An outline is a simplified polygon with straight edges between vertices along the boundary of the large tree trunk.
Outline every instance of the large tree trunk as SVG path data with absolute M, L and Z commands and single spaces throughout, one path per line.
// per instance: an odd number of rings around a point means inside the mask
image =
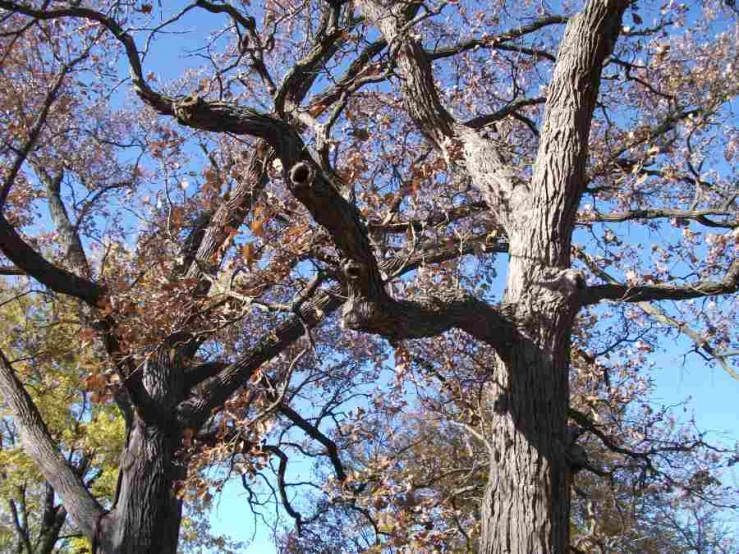
M 570 19 L 562 41 L 549 90 L 533 177 L 528 185 L 516 184 L 500 200 L 502 220 L 510 239 L 508 277 L 504 303 L 511 306 L 517 326 L 517 337 L 507 351 L 498 351 L 498 363 L 490 386 L 491 428 L 489 439 L 492 449 L 489 479 L 482 507 L 481 551 L 485 554 L 564 554 L 568 551 L 569 497 L 566 430 L 569 399 L 569 333 L 579 306 L 578 289 L 583 285 L 581 277 L 570 269 L 570 252 L 576 212 L 585 185 L 589 135 L 603 64 L 612 51 L 620 29 L 622 14 L 627 4 L 622 0 L 590 0 L 580 13 Z M 484 190 L 499 190 L 492 175 L 499 164 L 497 157 L 486 155 L 486 148 L 472 149 L 471 171 Z
M 570 233 L 558 234 L 552 228 L 548 217 L 550 202 L 557 202 L 556 197 L 538 198 L 511 236 L 511 252 L 526 251 L 526 256 L 511 255 L 507 287 L 504 302 L 512 307 L 517 326 L 516 337 L 509 350 L 499 350 L 496 366 L 488 389 L 491 457 L 489 476 L 481 511 L 481 552 L 485 554 L 564 554 L 568 548 L 569 500 L 566 430 L 569 399 L 569 345 L 570 331 L 578 306 L 578 290 L 582 283 L 580 275 L 569 269 Z
M 531 300 L 525 308 L 530 311 L 532 321 L 538 320 L 542 323 L 523 340 L 518 341 L 504 357 L 500 357 L 488 392 L 490 404 L 490 427 L 493 431 L 489 439 L 492 449 L 489 476 L 482 508 L 482 537 L 481 552 L 488 554 L 540 554 L 565 553 L 568 544 L 569 492 L 565 454 L 566 446 L 565 435 L 569 397 L 568 382 L 568 317 L 560 317 L 565 310 L 550 298 L 539 301 Z
M 130 434 L 127 447 L 122 457 L 118 499 L 115 508 L 103 518 L 99 537 L 94 554 L 176 554 L 181 516 L 181 502 L 176 498 L 174 484 L 175 480 L 185 477 L 174 457 L 176 439 L 154 425 L 144 423 L 137 416 Z
M 184 372 L 180 352 L 188 342 L 174 334 L 145 362 L 140 387 L 135 387 L 137 408 L 129 432 L 119 471 L 119 481 L 114 508 L 103 517 L 95 536 L 94 554 L 176 554 L 181 518 L 181 501 L 176 497 L 175 482 L 186 477 L 186 464 L 178 453 L 181 441 L 181 433 L 174 417 L 173 409 L 184 396 Z

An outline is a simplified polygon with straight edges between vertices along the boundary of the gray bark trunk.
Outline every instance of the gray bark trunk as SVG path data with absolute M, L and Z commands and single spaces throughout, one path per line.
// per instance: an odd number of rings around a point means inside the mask
M 568 356 L 569 322 L 572 312 L 564 305 L 569 295 L 566 291 L 540 291 L 540 300 L 530 299 L 527 307 L 530 324 L 520 330 L 524 340 L 518 340 L 504 357 L 500 357 L 488 390 L 491 434 L 488 439 L 492 448 L 490 470 L 481 512 L 482 522 L 481 552 L 485 554 L 505 554 L 565 553 L 568 544 L 569 498 L 567 475 L 565 434 L 569 399 L 568 380 Z
M 95 554 L 176 554 L 181 516 L 181 502 L 175 496 L 174 481 L 185 477 L 174 455 L 178 440 L 157 426 L 144 423 L 137 415 L 130 433 L 127 447 L 123 454 L 117 502 L 113 510 L 103 517 L 94 550 Z
M 175 497 L 175 481 L 184 479 L 186 475 L 186 464 L 177 454 L 181 440 L 181 433 L 174 417 L 174 409 L 184 396 L 184 373 L 180 351 L 187 340 L 173 334 L 145 361 L 141 384 L 133 387 L 137 408 L 128 436 L 119 471 L 119 479 L 114 508 L 101 519 L 95 534 L 94 554 L 176 554 L 181 514 L 181 501 Z
M 566 429 L 569 400 L 569 333 L 579 307 L 579 289 L 583 284 L 580 275 L 569 269 L 571 244 L 576 212 L 586 180 L 585 173 L 592 116 L 599 89 L 602 66 L 615 45 L 626 3 L 620 0 L 591 0 L 568 24 L 561 45 L 549 90 L 534 174 L 530 184 L 515 184 L 507 190 L 494 183 L 498 157 L 483 156 L 485 149 L 468 148 L 467 155 L 473 159 L 469 169 L 483 191 L 497 191 L 498 195 L 485 194 L 503 208 L 500 216 L 510 238 L 510 258 L 505 303 L 514 307 L 518 335 L 509 352 L 500 352 L 490 390 L 492 459 L 490 473 L 482 508 L 481 551 L 485 554 L 566 554 L 569 543 L 569 470 L 566 460 Z

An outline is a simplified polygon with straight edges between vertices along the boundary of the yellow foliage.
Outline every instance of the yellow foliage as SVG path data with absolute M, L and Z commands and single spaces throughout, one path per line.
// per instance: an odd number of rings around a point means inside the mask
M 78 321 L 77 306 L 72 302 L 56 299 L 52 302 L 34 295 L 20 295 L 17 290 L 1 290 L 3 299 L 16 298 L 0 306 L 0 325 L 5 331 L 0 337 L 0 348 L 13 363 L 14 369 L 38 408 L 51 434 L 65 455 L 72 453 L 73 460 L 82 456 L 93 457 L 90 470 L 99 473 L 94 482 L 93 493 L 104 504 L 112 499 L 115 489 L 119 456 L 124 440 L 124 423 L 115 406 L 110 403 L 93 404 L 89 382 L 105 380 L 102 370 L 105 366 L 95 355 L 91 341 L 79 340 L 85 329 Z M 12 497 L 17 486 L 41 490 L 44 482 L 34 463 L 24 454 L 18 437 L 7 433 L 3 435 L 4 447 L 0 452 L 0 466 L 4 471 L 4 477 L 0 482 L 0 497 Z M 10 417 L 5 407 L 0 405 L 0 417 Z

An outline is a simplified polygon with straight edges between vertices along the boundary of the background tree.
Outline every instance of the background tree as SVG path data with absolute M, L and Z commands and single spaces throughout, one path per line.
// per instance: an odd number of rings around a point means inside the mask
M 16 370 L 47 423 L 50 433 L 74 471 L 98 498 L 112 498 L 115 489 L 118 455 L 123 436 L 122 420 L 113 406 L 101 404 L 85 384 L 85 379 L 95 374 L 98 364 L 89 346 L 80 348 L 73 328 L 66 323 L 75 316 L 68 303 L 55 303 L 48 297 L 38 297 L 7 289 L 2 296 L 1 320 L 4 331 L 1 350 L 12 359 Z M 0 489 L 3 499 L 2 508 L 5 551 L 27 554 L 50 554 L 55 548 L 66 544 L 72 548 L 80 535 L 68 525 L 67 512 L 55 496 L 54 490 L 39 473 L 33 462 L 24 454 L 20 444 L 19 431 L 11 418 L 3 410 L 2 457 L 3 474 Z
M 96 357 L 89 338 L 80 342 L 78 337 L 79 327 L 75 306 L 60 298 L 45 293 L 33 295 L 18 289 L 8 289 L 0 294 L 0 321 L 5 332 L 2 338 L 2 351 L 10 357 L 17 374 L 42 415 L 51 436 L 70 465 L 102 505 L 110 506 L 115 495 L 120 451 L 124 443 L 124 421 L 115 405 L 106 399 L 106 392 L 101 387 L 98 371 L 102 361 Z M 89 551 L 89 541 L 70 524 L 65 508 L 59 502 L 52 487 L 39 472 L 34 462 L 24 454 L 16 425 L 12 417 L 3 410 L 2 445 L 0 459 L 3 469 L 0 485 L 0 522 L 0 551 L 27 554 L 76 553 Z M 189 506 L 181 542 L 181 552 L 203 552 L 202 548 L 216 548 L 223 553 L 241 545 L 212 533 L 208 521 L 210 510 L 201 503 Z
M 78 299 L 79 318 L 109 360 L 95 376 L 101 390 L 116 401 L 128 426 L 117 490 L 110 509 L 103 509 L 63 458 L 11 361 L 2 357 L 0 386 L 27 449 L 77 525 L 100 552 L 173 552 L 176 548 L 183 498 L 206 498 L 214 480 L 206 480 L 208 465 L 226 463 L 256 477 L 269 464 L 277 477 L 275 492 L 300 531 L 312 522 L 291 503 L 284 441 L 299 430 L 319 446 L 340 486 L 359 494 L 370 485 L 347 471 L 326 422 L 342 425 L 346 396 L 361 402 L 385 355 L 388 338 L 399 368 L 410 367 L 412 341 L 459 329 L 492 350 L 478 396 L 486 484 L 478 519 L 481 552 L 565 552 L 570 544 L 570 490 L 579 449 L 573 437 L 597 433 L 575 414 L 580 431 L 568 429 L 571 353 L 578 351 L 596 368 L 614 324 L 645 327 L 643 343 L 670 328 L 695 341 L 695 350 L 732 372 L 736 322 L 730 294 L 737 290 L 735 142 L 731 105 L 736 95 L 734 21 L 716 18 L 720 4 L 654 6 L 607 0 L 557 6 L 477 2 L 298 1 L 231 4 L 198 0 L 165 12 L 152 5 L 118 1 L 88 7 L 80 3 L 2 1 L 3 95 L 5 176 L 0 193 L 0 249 L 10 262 L 5 273 L 28 276 L 56 293 Z M 165 83 L 147 66 L 159 43 L 177 49 L 175 29 L 207 18 L 215 32 L 201 37 L 194 65 Z M 122 53 L 139 103 L 123 110 L 116 53 Z M 507 253 L 503 298 L 490 286 L 495 253 Z M 303 410 L 307 398 L 325 400 L 319 412 Z M 275 413 L 291 429 L 275 431 L 269 418 Z M 572 333 L 600 322 L 601 332 Z M 622 223 L 644 227 L 628 236 Z M 35 217 L 44 202 L 51 218 Z M 366 375 L 358 389 L 353 375 Z
M 476 552 L 480 534 L 479 513 L 488 471 L 486 431 L 491 419 L 482 401 L 493 353 L 463 335 L 451 333 L 444 342 L 416 342 L 408 353 L 405 366 L 368 408 L 354 408 L 334 433 L 347 465 L 362 487 L 328 487 L 333 503 L 316 503 L 314 524 L 300 535 L 287 521 L 280 543 L 283 552 Z M 736 462 L 736 450 L 710 444 L 711 433 L 700 432 L 685 414 L 685 405 L 659 406 L 653 401 L 654 384 L 648 376 L 645 355 L 632 356 L 630 336 L 608 333 L 614 344 L 609 365 L 594 364 L 579 352 L 574 357 L 571 378 L 570 434 L 577 443 L 569 461 L 575 472 L 572 483 L 571 552 L 731 552 L 736 549 L 735 517 L 739 498 L 729 468 Z M 614 376 L 605 384 L 602 370 Z

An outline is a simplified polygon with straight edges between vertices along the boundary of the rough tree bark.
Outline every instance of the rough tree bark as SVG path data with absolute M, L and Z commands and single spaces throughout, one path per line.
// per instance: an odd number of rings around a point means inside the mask
M 94 551 L 101 554 L 176 553 L 181 519 L 181 500 L 176 497 L 175 481 L 184 479 L 186 472 L 184 461 L 176 456 L 181 440 L 181 430 L 173 416 L 174 407 L 184 398 L 184 366 L 180 352 L 184 345 L 181 337 L 175 335 L 166 341 L 144 364 L 141 385 L 138 389 L 137 407 L 128 434 L 119 469 L 119 479 L 113 508 L 100 521 Z
M 569 542 L 569 496 L 566 430 L 569 401 L 569 339 L 572 323 L 580 306 L 579 291 L 583 284 L 581 277 L 569 269 L 571 244 L 576 212 L 584 186 L 588 139 L 604 60 L 611 53 L 621 25 L 624 1 L 591 1 L 567 25 L 548 93 L 545 115 L 533 179 L 516 197 L 505 217 L 510 244 L 510 258 L 504 302 L 514 306 L 519 334 L 509 353 L 500 356 L 490 388 L 492 461 L 482 511 L 482 552 L 486 554 L 521 553 L 566 553 Z
M 495 146 L 466 125 L 455 123 L 438 98 L 428 57 L 418 42 L 402 30 L 416 12 L 384 0 L 365 0 L 359 3 L 390 44 L 396 44 L 398 64 L 407 110 L 427 138 L 453 163 L 455 159 L 454 145 L 461 143 L 463 165 L 508 236 L 510 257 L 503 311 L 515 329 L 505 345 L 475 335 L 497 349 L 498 361 L 488 393 L 492 421 L 487 439 L 492 449 L 489 480 L 482 507 L 482 553 L 565 553 L 568 546 L 569 504 L 565 436 L 568 402 L 569 332 L 579 306 L 580 276 L 569 270 L 571 241 L 577 207 L 584 186 L 589 132 L 604 60 L 612 52 L 626 4 L 620 0 L 592 0 L 568 23 L 559 51 L 547 98 L 546 111 L 533 178 L 527 183 L 516 178 Z
M 181 511 L 179 501 L 175 496 L 173 481 L 184 478 L 184 470 L 174 454 L 180 439 L 172 418 L 165 418 L 166 410 L 182 399 L 182 377 L 184 373 L 181 366 L 169 360 L 170 348 L 159 353 L 144 371 L 144 388 L 151 399 L 146 407 L 136 411 L 122 459 L 115 505 L 107 512 L 95 501 L 79 477 L 57 449 L 35 405 L 14 372 L 8 360 L 0 352 L 0 391 L 15 417 L 25 449 L 61 499 L 66 510 L 62 510 L 59 527 L 42 542 L 53 546 L 67 510 L 75 524 L 92 540 L 95 552 L 103 554 L 176 553 Z
M 181 501 L 176 498 L 173 482 L 185 475 L 176 471 L 181 467 L 174 458 L 178 437 L 172 435 L 170 431 L 157 425 L 148 424 L 136 417 L 122 458 L 119 496 L 115 508 L 102 518 L 96 542 L 95 554 L 176 553 L 181 517 Z

